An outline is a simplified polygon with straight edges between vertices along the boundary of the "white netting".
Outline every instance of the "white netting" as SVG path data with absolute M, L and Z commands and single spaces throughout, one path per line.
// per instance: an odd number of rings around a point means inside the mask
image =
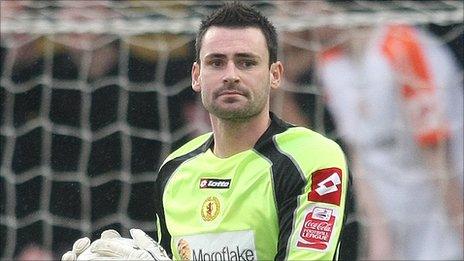
M 108 227 L 118 228 L 127 234 L 127 228 L 138 227 L 150 233 L 154 232 L 153 204 L 150 200 L 155 172 L 162 160 L 173 150 L 189 138 L 209 128 L 204 113 L 198 109 L 198 102 L 190 88 L 190 67 L 193 60 L 194 34 L 201 18 L 220 3 L 215 1 L 115 1 L 2 1 L 1 16 L 1 85 L 0 90 L 1 112 L 1 178 L 0 182 L 1 204 L 1 259 L 11 259 L 30 243 L 40 244 L 46 249 L 61 252 L 68 248 L 76 238 L 90 235 L 95 236 Z M 313 41 L 294 33 L 301 30 L 329 26 L 348 28 L 392 22 L 402 22 L 434 29 L 443 44 L 462 45 L 463 25 L 463 5 L 461 1 L 329 1 L 324 8 L 332 12 L 309 12 L 288 1 L 254 1 L 253 3 L 269 16 L 282 34 L 280 54 L 290 70 L 282 93 L 273 98 L 273 110 L 292 121 L 308 125 L 335 138 L 336 134 L 326 112 L 319 88 L 309 72 L 298 72 L 298 63 L 309 63 L 312 53 L 324 47 L 320 41 Z

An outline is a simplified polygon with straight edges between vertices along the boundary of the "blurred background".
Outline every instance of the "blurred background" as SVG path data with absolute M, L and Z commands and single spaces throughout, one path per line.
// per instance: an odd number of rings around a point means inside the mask
M 7 1 L 1 0 L 0 81 L 0 260 L 57 260 L 79 237 L 97 238 L 104 229 L 115 228 L 127 237 L 129 228 L 139 227 L 151 235 L 155 234 L 154 204 L 151 197 L 157 169 L 168 154 L 192 137 L 210 130 L 209 120 L 198 98 L 190 88 L 190 71 L 194 58 L 194 37 L 201 18 L 220 5 L 221 1 Z M 309 127 L 339 142 L 347 152 L 355 184 L 354 203 L 348 207 L 345 259 L 462 259 L 462 113 L 464 26 L 462 1 L 245 1 L 255 6 L 271 19 L 279 32 L 279 56 L 285 67 L 285 80 L 281 89 L 272 94 L 272 111 L 292 123 Z M 431 241 L 449 254 L 435 255 Z M 449 241 L 439 241 L 450 234 Z M 433 195 L 421 194 L 422 189 Z

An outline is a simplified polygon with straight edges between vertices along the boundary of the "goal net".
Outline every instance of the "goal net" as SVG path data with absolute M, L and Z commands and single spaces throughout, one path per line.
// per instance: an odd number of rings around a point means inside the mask
M 139 227 L 153 236 L 155 232 L 154 204 L 151 198 L 156 172 L 163 159 L 187 140 L 210 129 L 208 118 L 190 85 L 190 70 L 194 57 L 194 35 L 202 17 L 221 4 L 217 1 L 133 1 L 1 1 L 0 100 L 0 195 L 0 242 L 1 260 L 17 257 L 31 243 L 60 255 L 78 238 L 88 236 L 94 239 L 106 228 L 115 228 L 127 236 L 128 228 Z M 308 31 L 332 27 L 353 30 L 360 27 L 381 25 L 394 22 L 413 25 L 430 31 L 455 53 L 456 59 L 462 62 L 463 24 L 463 3 L 459 1 L 327 1 L 319 13 L 307 9 L 302 1 L 251 1 L 272 19 L 281 35 L 279 54 L 287 69 L 284 85 L 277 95 L 272 96 L 272 110 L 290 122 L 305 125 L 342 142 L 325 105 L 320 86 L 314 75 L 317 65 L 312 62 L 314 54 L 342 39 L 327 42 L 308 35 Z M 349 223 L 370 223 L 353 213 L 348 218 Z

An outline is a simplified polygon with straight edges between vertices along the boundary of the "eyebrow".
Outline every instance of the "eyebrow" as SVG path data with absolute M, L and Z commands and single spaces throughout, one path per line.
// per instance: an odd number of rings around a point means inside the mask
M 257 55 L 252 53 L 238 53 L 233 56 L 241 58 L 248 58 L 259 59 L 261 58 Z
M 244 52 L 246 53 L 240 53 L 234 54 L 234 57 L 243 58 L 248 58 L 259 59 L 261 58 L 257 55 L 252 53 Z M 227 55 L 219 53 L 212 53 L 205 56 L 205 59 L 217 58 L 221 58 L 222 59 L 227 57 Z
M 212 54 L 207 54 L 205 57 L 205 59 L 220 58 L 226 58 L 226 55 L 218 53 L 210 53 Z

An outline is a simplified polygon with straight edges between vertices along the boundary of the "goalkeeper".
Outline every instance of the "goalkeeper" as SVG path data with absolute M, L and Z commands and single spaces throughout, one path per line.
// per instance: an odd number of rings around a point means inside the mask
M 306 128 L 293 126 L 281 120 L 269 111 L 270 92 L 280 86 L 283 76 L 283 65 L 277 59 L 277 35 L 274 26 L 254 8 L 238 3 L 228 3 L 202 21 L 196 40 L 196 59 L 191 72 L 193 90 L 200 93 L 203 104 L 209 113 L 213 131 L 192 140 L 171 154 L 162 165 L 156 180 L 158 242 L 166 250 L 169 257 L 178 260 L 336 260 L 343 226 L 348 186 L 348 174 L 344 154 L 336 143 Z M 131 230 L 132 239 L 122 239 L 116 231 L 103 232 L 102 238 L 92 243 L 87 239 L 76 242 L 72 250 L 62 257 L 67 260 L 82 259 L 167 259 L 159 245 L 139 230 Z

